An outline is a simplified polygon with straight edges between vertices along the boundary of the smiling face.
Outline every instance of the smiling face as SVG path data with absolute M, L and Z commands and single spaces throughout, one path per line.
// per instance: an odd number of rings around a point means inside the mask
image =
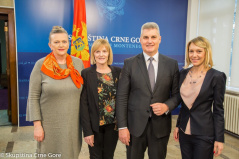
M 56 34 L 52 34 L 50 37 L 49 47 L 50 47 L 52 51 L 55 56 L 66 56 L 67 52 L 69 48 L 69 42 L 68 37 L 66 33 L 55 33 Z
M 193 43 L 191 43 L 189 47 L 189 54 L 188 54 L 190 61 L 193 65 L 194 66 L 198 67 L 203 66 L 203 62 L 204 64 L 206 54 L 205 49 L 197 46 Z
M 101 65 L 107 65 L 108 60 L 109 56 L 109 53 L 105 46 L 103 46 L 105 45 L 101 46 L 97 49 L 95 50 L 94 55 L 96 65 L 100 64 Z
M 148 55 L 151 56 L 155 55 L 158 51 L 159 45 L 161 42 L 161 35 L 160 37 L 159 33 L 157 29 L 143 29 L 140 39 L 140 42 L 142 46 L 143 51 Z

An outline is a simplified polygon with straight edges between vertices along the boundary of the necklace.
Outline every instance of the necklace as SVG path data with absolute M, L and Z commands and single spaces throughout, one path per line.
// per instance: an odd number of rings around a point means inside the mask
M 201 70 L 199 75 L 194 75 L 195 76 L 197 77 L 192 77 L 194 76 L 192 75 L 196 73 L 193 73 L 194 72 L 190 70 L 189 72 L 190 80 L 191 78 L 190 83 L 191 84 L 196 84 L 202 76 L 203 74 L 203 70 L 202 72 Z

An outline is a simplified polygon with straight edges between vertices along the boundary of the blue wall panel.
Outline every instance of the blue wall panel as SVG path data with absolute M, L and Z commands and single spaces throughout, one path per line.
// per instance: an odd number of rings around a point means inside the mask
M 178 60 L 180 70 L 184 64 L 187 15 L 187 10 L 188 0 L 146 0 L 148 1 L 142 0 L 86 0 L 86 5 L 88 34 L 88 38 L 90 49 L 95 39 L 104 38 L 108 39 L 112 47 L 114 55 L 114 60 L 113 65 L 122 67 L 124 59 L 135 55 L 143 51 L 139 42 L 140 32 L 141 26 L 146 22 L 153 21 L 159 24 L 162 40 L 159 50 L 160 53 Z M 25 121 L 27 100 L 29 83 L 29 77 L 32 69 L 36 61 L 42 57 L 46 56 L 50 51 L 48 44 L 48 39 L 52 26 L 59 25 L 64 27 L 71 37 L 73 18 L 73 0 L 39 0 L 35 1 L 31 0 L 15 0 L 16 22 L 17 42 L 18 64 L 19 104 L 19 118 L 20 126 L 31 125 L 31 123 Z

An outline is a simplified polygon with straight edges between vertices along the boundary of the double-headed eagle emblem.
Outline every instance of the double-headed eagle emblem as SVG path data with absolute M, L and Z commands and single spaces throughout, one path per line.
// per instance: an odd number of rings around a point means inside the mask
M 116 15 L 124 15 L 124 11 L 123 8 L 125 4 L 125 0 L 96 0 L 96 2 L 99 12 L 101 16 L 107 16 L 105 17 L 111 21 L 115 19 L 116 17 Z

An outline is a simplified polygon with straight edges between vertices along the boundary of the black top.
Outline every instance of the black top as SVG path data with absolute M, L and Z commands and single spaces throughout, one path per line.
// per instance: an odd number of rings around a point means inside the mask
M 216 138 L 215 141 L 224 142 L 224 113 L 223 104 L 225 91 L 226 81 L 226 75 L 222 72 L 216 70 L 212 68 L 212 69 L 208 70 L 201 88 L 199 94 L 195 100 L 190 111 L 183 101 L 182 102 L 177 124 L 176 126 L 185 131 L 186 127 L 189 118 L 190 116 L 191 130 L 191 135 L 202 135 Z M 181 70 L 180 75 L 179 86 L 181 86 L 190 68 Z M 211 109 L 213 106 L 213 110 Z

